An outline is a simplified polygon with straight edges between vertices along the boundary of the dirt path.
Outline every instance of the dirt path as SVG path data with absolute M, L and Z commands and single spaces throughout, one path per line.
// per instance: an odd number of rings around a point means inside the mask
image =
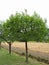
M 34 56 L 37 57 L 43 58 L 47 60 L 49 60 L 49 44 L 47 43 L 39 43 L 35 42 L 31 43 L 33 42 L 28 42 L 28 50 L 29 54 Z M 18 53 L 22 53 L 20 54 L 25 53 L 25 43 L 21 42 L 14 42 L 12 45 L 12 50 Z M 8 49 L 8 44 L 6 43 L 2 43 L 2 47 L 4 47 Z

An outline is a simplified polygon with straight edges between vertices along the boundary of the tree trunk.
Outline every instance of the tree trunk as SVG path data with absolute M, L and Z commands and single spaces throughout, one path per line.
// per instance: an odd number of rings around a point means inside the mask
M 27 42 L 25 42 L 26 54 L 26 62 L 28 62 L 28 53 Z
M 9 42 L 9 54 L 11 54 L 11 42 Z
M 0 51 L 1 49 L 1 41 L 0 43 Z

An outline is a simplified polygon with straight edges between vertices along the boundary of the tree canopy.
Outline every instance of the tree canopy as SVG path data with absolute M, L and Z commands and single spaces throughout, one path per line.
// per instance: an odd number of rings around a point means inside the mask
M 21 14 L 17 12 L 15 15 L 11 15 L 9 18 L 9 20 L 8 18 L 4 24 L 3 23 L 4 33 L 4 37 L 9 41 L 17 41 L 15 40 L 20 41 L 43 41 L 44 37 L 45 36 L 47 31 L 45 19 L 44 21 L 35 11 L 34 13 L 31 17 L 28 13 L 27 15 L 27 12 L 23 13 L 22 11 L 22 14 Z

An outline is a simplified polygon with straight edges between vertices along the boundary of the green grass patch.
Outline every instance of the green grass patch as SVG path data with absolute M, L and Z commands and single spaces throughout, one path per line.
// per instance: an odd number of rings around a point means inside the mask
M 37 60 L 29 58 L 29 60 L 27 64 L 25 61 L 25 57 L 17 54 L 13 53 L 10 55 L 7 50 L 3 49 L 1 49 L 0 52 L 0 65 L 47 65 L 47 64 L 40 62 L 37 61 Z

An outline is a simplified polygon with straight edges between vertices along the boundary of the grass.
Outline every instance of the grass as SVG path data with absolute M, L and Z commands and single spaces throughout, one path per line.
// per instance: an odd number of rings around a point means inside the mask
M 36 61 L 38 60 L 32 59 L 29 58 L 29 62 L 27 64 L 25 61 L 25 57 L 17 54 L 13 53 L 10 55 L 7 50 L 3 49 L 1 49 L 0 52 L 0 65 L 47 65 L 47 64 L 40 62 Z

